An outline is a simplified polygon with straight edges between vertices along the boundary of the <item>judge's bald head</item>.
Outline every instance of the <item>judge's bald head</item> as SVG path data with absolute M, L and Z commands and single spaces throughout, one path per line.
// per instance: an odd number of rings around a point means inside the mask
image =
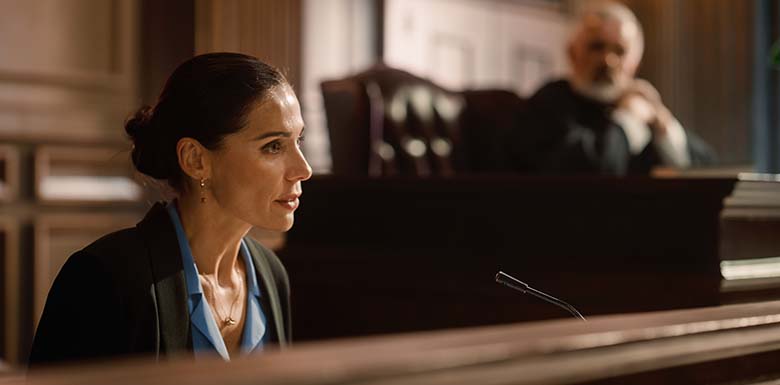
M 620 96 L 632 82 L 641 59 L 644 47 L 644 40 L 640 24 L 631 10 L 622 4 L 610 1 L 594 1 L 586 4 L 580 11 L 569 42 L 568 51 L 571 67 L 571 80 L 574 87 L 588 96 L 607 102 L 612 102 Z

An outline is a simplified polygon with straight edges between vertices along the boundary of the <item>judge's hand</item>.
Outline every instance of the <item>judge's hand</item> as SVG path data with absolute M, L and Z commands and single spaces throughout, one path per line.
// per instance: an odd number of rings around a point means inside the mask
M 657 90 L 648 82 L 642 79 L 635 79 L 632 84 L 618 101 L 617 108 L 622 110 L 632 115 L 641 120 L 648 125 L 656 137 L 667 135 L 667 128 L 674 121 L 674 117 L 662 102 L 661 97 Z

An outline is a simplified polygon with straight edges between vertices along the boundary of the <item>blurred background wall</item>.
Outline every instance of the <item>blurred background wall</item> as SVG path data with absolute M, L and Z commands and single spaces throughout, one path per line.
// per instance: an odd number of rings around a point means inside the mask
M 144 191 L 129 177 L 128 146 L 123 137 L 122 122 L 139 101 L 140 80 L 139 63 L 141 19 L 139 3 L 131 1 L 78 0 L 4 1 L 0 3 L 0 143 L 0 171 L 3 202 L 0 206 L 2 249 L 2 343 L 4 360 L 15 363 L 25 356 L 36 317 L 42 306 L 51 278 L 69 253 L 108 229 L 132 224 L 137 218 Z

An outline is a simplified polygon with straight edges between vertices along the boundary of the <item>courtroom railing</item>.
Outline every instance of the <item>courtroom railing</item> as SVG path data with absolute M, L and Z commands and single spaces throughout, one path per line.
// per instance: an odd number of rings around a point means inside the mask
M 281 352 L 270 352 L 236 360 L 232 362 L 176 360 L 160 365 L 142 361 L 129 361 L 93 366 L 62 367 L 34 374 L 28 380 L 30 385 L 84 384 L 256 384 L 370 384 L 374 385 L 419 384 L 586 384 L 590 383 L 623 384 L 697 384 L 742 383 L 780 379 L 780 367 L 775 364 L 780 357 L 780 302 L 759 303 L 640 314 L 595 317 L 590 321 L 566 320 L 409 334 L 303 344 Z

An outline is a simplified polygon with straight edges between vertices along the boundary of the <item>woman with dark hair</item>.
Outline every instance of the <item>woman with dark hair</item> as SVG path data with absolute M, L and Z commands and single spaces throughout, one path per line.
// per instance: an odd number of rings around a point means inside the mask
M 311 177 L 311 170 L 299 149 L 304 127 L 297 98 L 281 72 L 251 56 L 232 53 L 216 53 L 197 56 L 180 65 L 168 80 L 155 108 L 142 108 L 126 125 L 126 131 L 133 142 L 132 161 L 139 172 L 167 182 L 177 194 L 173 202 L 156 204 L 136 227 L 109 234 L 70 256 L 52 285 L 30 354 L 30 365 L 70 360 L 98 359 L 124 355 L 151 354 L 157 357 L 176 354 L 217 355 L 227 359 L 272 345 L 285 346 L 290 340 L 289 286 L 286 272 L 275 254 L 246 235 L 253 226 L 282 232 L 291 228 L 303 181 Z

